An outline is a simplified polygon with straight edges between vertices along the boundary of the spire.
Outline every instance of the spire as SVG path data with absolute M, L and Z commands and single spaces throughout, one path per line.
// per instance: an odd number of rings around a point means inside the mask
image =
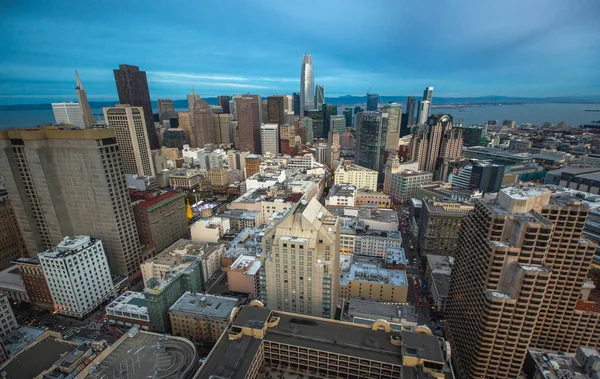
M 84 89 L 83 87 L 77 71 L 78 70 L 75 70 L 76 76 L 76 88 L 79 89 L 83 90 Z

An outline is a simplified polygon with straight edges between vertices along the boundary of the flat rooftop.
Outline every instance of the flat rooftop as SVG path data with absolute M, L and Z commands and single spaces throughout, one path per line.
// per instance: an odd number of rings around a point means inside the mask
M 375 174 L 378 174 L 377 171 L 373 170 L 360 166 L 356 164 L 352 164 L 346 165 L 347 164 L 342 164 L 337 168 L 336 172 L 349 171 L 356 171 Z
M 405 264 L 405 266 L 408 262 L 405 253 L 404 248 L 400 247 L 399 248 L 393 247 L 387 247 L 385 251 L 386 255 L 386 263 L 389 264 Z
M 50 368 L 58 359 L 77 348 L 77 344 L 58 339 L 54 337 L 47 337 L 36 343 L 27 347 L 12 359 L 7 365 L 1 369 L 8 374 L 3 378 L 10 379 L 17 379 L 32 378 L 36 377 L 44 371 Z
M 94 237 L 81 235 L 79 236 L 65 237 L 57 246 L 53 248 L 38 254 L 46 258 L 62 258 L 77 253 L 90 246 L 94 245 L 98 241 Z
M 398 286 L 407 286 L 408 284 L 406 273 L 404 270 L 387 269 L 379 267 L 375 265 L 367 264 L 355 263 L 350 265 L 350 269 L 342 274 L 340 281 L 341 285 L 348 285 L 349 281 L 357 281 L 370 282 Z
M 500 189 L 500 191 L 509 197 L 516 200 L 524 200 L 551 192 L 547 188 L 539 186 L 526 186 L 522 187 L 512 186 L 504 188 Z
M 90 379 L 118 379 L 122 378 L 135 379 L 142 379 L 153 378 L 157 379 L 180 378 L 190 378 L 194 373 L 198 359 L 195 347 L 192 343 L 183 338 L 139 331 L 132 336 L 126 333 L 112 346 L 112 350 L 108 356 L 94 364 L 96 369 L 86 377 Z
M 119 315 L 112 312 L 124 312 L 136 314 L 141 315 L 148 315 L 148 311 L 146 305 L 146 300 L 142 292 L 126 291 L 117 298 L 106 307 L 107 314 L 112 314 Z
M 260 269 L 261 263 L 258 257 L 254 255 L 240 255 L 229 268 L 229 270 L 242 270 L 245 274 L 250 275 L 255 275 Z
M 388 320 L 395 319 L 400 319 L 400 307 L 395 305 L 388 304 L 384 302 L 380 302 L 369 300 L 363 300 L 359 298 L 350 298 L 349 305 L 349 315 L 352 316 L 356 314 L 373 316 L 378 319 L 381 318 Z
M 193 315 L 227 320 L 229 317 L 233 308 L 237 305 L 238 300 L 233 298 L 203 294 L 193 294 L 189 292 L 185 292 L 169 309 L 168 311 L 181 312 Z

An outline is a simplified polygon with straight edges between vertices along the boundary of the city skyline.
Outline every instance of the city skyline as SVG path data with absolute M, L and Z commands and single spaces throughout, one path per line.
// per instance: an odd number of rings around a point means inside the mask
M 472 4 L 466 9 L 450 4 L 436 4 L 437 13 L 469 28 L 451 28 L 429 16 L 425 5 L 409 3 L 372 4 L 360 1 L 348 10 L 339 3 L 309 4 L 302 8 L 286 5 L 274 8 L 261 1 L 250 4 L 211 4 L 209 12 L 227 14 L 237 26 L 227 29 L 208 17 L 203 23 L 192 22 L 193 15 L 207 10 L 193 4 L 186 5 L 186 12 L 156 3 L 162 12 L 138 12 L 135 19 L 126 15 L 138 10 L 129 3 L 120 6 L 125 12 L 111 13 L 107 4 L 47 4 L 9 5 L 1 18 L 4 31 L 0 43 L 5 53 L 0 62 L 0 104 L 46 102 L 73 99 L 73 70 L 78 69 L 91 101 L 115 99 L 116 92 L 110 70 L 122 63 L 134 64 L 147 71 L 152 98 L 180 98 L 193 87 L 202 97 L 249 92 L 265 94 L 298 92 L 299 87 L 298 62 L 303 53 L 310 53 L 314 58 L 315 81 L 325 86 L 328 96 L 363 95 L 372 82 L 372 91 L 381 95 L 418 94 L 426 84 L 434 86 L 439 97 L 499 95 L 526 96 L 581 96 L 597 94 L 600 77 L 595 69 L 600 61 L 597 18 L 599 8 L 591 1 L 583 1 L 574 6 L 555 1 L 551 4 L 536 1 L 525 4 L 510 1 L 499 4 Z M 487 23 L 490 14 L 504 21 L 501 27 Z M 299 22 L 309 16 L 320 28 Z M 370 54 L 362 54 L 361 46 L 369 46 Z M 539 16 L 533 21 L 527 16 L 533 12 Z M 330 14 L 342 15 L 331 23 Z M 70 40 L 57 44 L 65 34 Z M 372 19 L 381 20 L 373 29 Z M 112 54 L 101 53 L 109 46 Z M 157 50 L 170 58 L 158 57 Z M 405 22 L 397 22 L 405 14 Z M 171 24 L 169 17 L 179 21 Z M 266 34 L 270 38 L 255 38 Z

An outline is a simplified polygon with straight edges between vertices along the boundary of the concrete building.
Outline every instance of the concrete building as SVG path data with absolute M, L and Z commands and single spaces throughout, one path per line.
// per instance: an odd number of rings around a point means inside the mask
M 426 277 L 428 281 L 434 307 L 439 312 L 445 312 L 448 298 L 449 288 L 451 280 L 452 268 L 454 265 L 454 258 L 449 256 L 433 255 L 427 255 L 427 260 Z
M 309 54 L 304 54 L 302 61 L 301 73 L 300 88 L 300 109 L 299 113 L 300 117 L 303 117 L 307 111 L 315 109 L 314 78 L 313 68 L 312 61 L 312 56 Z
M 245 157 L 245 177 L 248 178 L 260 172 L 260 169 L 261 159 L 260 155 L 252 154 L 250 154 Z
M 365 377 L 385 379 L 410 378 L 445 378 L 451 371 L 448 360 L 450 352 L 444 353 L 445 341 L 432 335 L 428 328 L 416 328 L 415 332 L 393 330 L 388 322 L 381 320 L 371 326 L 307 316 L 267 309 L 258 302 L 241 308 L 232 322 L 231 329 L 224 333 L 196 375 L 196 379 L 208 379 L 215 376 L 236 379 L 256 379 L 263 376 L 258 372 L 266 372 L 276 376 L 279 370 L 291 370 L 307 377 Z
M 357 191 L 356 196 L 356 206 L 368 206 L 375 205 L 379 208 L 390 208 L 391 204 L 391 200 L 390 195 L 384 193 L 376 192 L 369 190 L 362 189 Z
M 136 326 L 144 330 L 148 330 L 150 327 L 150 320 L 148 314 L 148 310 L 146 306 L 146 300 L 143 294 L 138 292 L 126 291 L 110 303 L 106 308 L 106 316 L 108 319 L 110 324 L 114 324 L 123 327 L 132 327 Z
M 199 262 L 200 287 L 204 286 L 207 281 L 221 268 L 221 259 L 225 251 L 225 244 L 217 243 L 207 243 L 197 242 L 186 239 L 180 239 L 164 250 L 152 258 L 145 261 L 140 267 L 144 284 L 148 287 L 148 282 L 153 278 L 159 281 L 164 279 L 169 276 L 169 272 L 177 270 Z
M 6 182 L 6 189 L 10 195 L 20 229 L 23 235 L 28 254 L 33 257 L 41 251 L 54 248 L 67 235 L 91 235 L 102 240 L 114 274 L 129 276 L 138 271 L 142 258 L 133 212 L 123 172 L 123 164 L 114 129 L 58 130 L 46 129 L 42 130 L 0 130 L 0 170 Z M 103 217 L 91 217 L 100 213 Z
M 407 170 L 391 175 L 391 182 L 390 195 L 395 203 L 401 203 L 415 196 L 417 190 L 421 186 L 432 182 L 433 178 L 433 174 L 429 172 Z
M 349 270 L 342 273 L 340 281 L 340 296 L 346 299 L 353 297 L 363 298 L 371 300 L 385 301 L 400 304 L 407 304 L 408 282 L 406 272 L 402 270 L 388 269 L 381 267 L 381 261 L 374 259 L 367 260 L 361 259 L 352 264 Z
M 81 110 L 79 103 L 69 102 L 62 102 L 60 103 L 51 103 L 56 125 L 57 124 L 63 124 L 72 125 L 77 127 L 81 129 L 85 129 L 85 125 Z
M 468 165 L 452 178 L 451 182 L 454 187 L 462 189 L 479 190 L 483 192 L 483 193 L 496 192 L 501 188 L 505 174 L 505 166 L 494 164 L 489 162 L 473 161 L 472 164 Z
M 402 248 L 402 239 L 399 231 L 390 231 L 371 229 L 365 229 L 363 225 L 362 229 L 357 229 L 355 233 L 354 254 L 359 255 L 370 256 L 384 258 L 387 254 L 386 252 L 388 248 Z
M 337 217 L 333 217 L 315 198 L 308 202 L 304 201 L 296 204 L 280 221 L 267 227 L 263 241 L 263 252 L 261 262 L 264 271 L 261 275 L 261 297 L 272 307 L 320 317 L 331 318 L 335 316 L 338 295 L 339 259 L 340 244 L 339 239 L 339 222 Z
M 401 125 L 402 121 L 402 106 L 398 103 L 386 103 L 382 108 L 381 112 L 388 115 L 387 129 L 386 144 L 386 149 L 397 150 L 400 136 Z
M 559 195 L 553 197 L 550 191 L 542 187 L 526 186 L 501 188 L 496 200 L 480 200 L 465 219 L 461 229 L 446 309 L 448 335 L 452 344 L 455 370 L 460 378 L 496 378 L 517 377 L 521 370 L 529 347 L 556 350 L 573 353 L 580 346 L 598 346 L 600 342 L 600 306 L 590 295 L 590 288 L 585 279 L 597 246 L 582 235 L 589 208 L 576 199 Z
M 54 305 L 51 293 L 42 267 L 38 258 L 18 258 L 15 262 L 18 268 L 18 271 L 26 290 L 28 298 L 30 303 L 41 308 L 52 310 Z
M 242 173 L 242 177 L 238 179 L 241 181 L 246 179 L 246 157 L 251 154 L 247 152 L 241 152 L 237 150 L 231 149 L 227 151 L 227 160 L 229 169 L 237 170 Z
M 199 242 L 210 242 L 217 243 L 221 237 L 230 232 L 230 223 L 228 218 L 213 217 L 212 218 L 199 220 L 190 226 L 191 237 L 192 241 Z
M 169 175 L 169 186 L 176 190 L 180 189 L 186 191 L 188 191 L 201 188 L 202 177 L 199 171 L 195 170 L 181 170 L 173 172 Z
M 81 318 L 92 312 L 113 293 L 114 288 L 108 263 L 103 246 L 102 241 L 89 236 L 78 236 L 74 237 L 66 237 L 53 249 L 38 254 L 54 304 L 56 312 L 63 315 Z
M 223 213 L 219 214 L 219 217 L 228 219 L 230 224 L 230 230 L 240 231 L 246 228 L 254 228 L 260 225 L 260 211 L 250 211 L 239 209 L 231 209 L 229 210 L 225 210 Z
M 4 189 L 0 188 L 0 271 L 11 266 L 11 261 L 23 256 L 27 253 L 25 245 L 10 198 L 7 195 L 7 193 Z
M 325 200 L 325 206 L 348 206 L 352 207 L 355 206 L 356 197 L 357 191 L 355 186 L 347 185 L 341 185 L 337 184 L 331 187 L 327 197 Z
M 384 170 L 385 162 L 384 154 L 386 149 L 386 142 L 388 126 L 388 114 L 386 113 L 367 111 L 369 112 L 362 112 L 356 115 L 355 156 L 355 162 L 359 165 L 366 168 L 377 171 L 379 173 L 383 174 Z
M 232 292 L 245 293 L 249 294 L 252 299 L 260 299 L 260 273 L 261 263 L 259 257 L 252 255 L 247 255 L 241 254 L 227 269 L 227 276 L 228 290 Z
M 260 126 L 261 146 L 261 150 L 262 154 L 271 153 L 276 155 L 279 151 L 279 126 L 276 124 L 264 124 Z
M 383 188 L 382 192 L 386 194 L 390 194 L 391 190 L 391 178 L 392 174 L 398 173 L 409 170 L 418 171 L 419 166 L 418 162 L 409 162 L 401 163 L 397 155 L 398 154 L 391 154 L 386 162 L 384 174 L 384 179 Z
M 124 65 L 119 65 L 119 69 L 114 69 L 114 75 L 120 104 L 127 104 L 133 107 L 142 107 L 149 144 L 150 151 L 160 148 L 154 122 L 153 113 L 150 98 L 149 90 L 145 71 L 140 71 L 138 66 Z
M 166 248 L 174 242 L 180 239 L 188 236 L 188 220 L 186 216 L 186 211 L 185 194 L 181 192 L 170 192 L 161 192 L 156 196 L 147 200 L 139 200 L 132 203 L 136 221 L 139 237 L 147 259 Z
M 376 170 L 372 170 L 355 164 L 348 164 L 342 163 L 336 170 L 334 176 L 334 184 L 348 184 L 353 185 L 360 189 L 364 188 L 373 191 L 377 191 L 378 173 Z
M 8 297 L 5 293 L 0 293 L 0 339 L 3 339 L 12 332 L 18 328 L 18 325 L 10 304 Z
M 473 204 L 460 202 L 447 199 L 438 199 L 423 199 L 421 217 L 419 225 L 418 246 L 421 256 L 432 254 L 453 256 L 455 255 L 458 241 L 459 231 L 464 217 L 474 208 Z
M 527 357 L 523 369 L 526 379 L 543 379 L 566 378 L 594 379 L 600 377 L 600 350 L 597 348 L 579 347 L 575 353 L 567 353 L 560 351 L 530 348 L 527 353 Z
M 0 293 L 6 293 L 10 301 L 19 303 L 23 302 L 28 303 L 30 301 L 26 287 L 21 277 L 17 266 L 12 266 L 4 270 L 0 271 Z
M 425 125 L 429 116 L 430 109 L 431 105 L 430 101 L 424 100 L 422 100 L 418 102 L 417 116 L 417 124 L 420 125 Z
M 196 343 L 215 343 L 228 326 L 233 311 L 237 303 L 237 299 L 233 298 L 185 292 L 168 310 L 171 326 L 172 334 L 190 339 Z

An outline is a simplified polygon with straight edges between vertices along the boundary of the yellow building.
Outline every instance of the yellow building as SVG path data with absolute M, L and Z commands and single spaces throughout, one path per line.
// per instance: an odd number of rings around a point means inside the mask
M 334 183 L 337 184 L 350 184 L 355 186 L 359 189 L 367 189 L 373 191 L 377 191 L 378 172 L 353 164 L 342 164 L 335 170 Z
M 340 281 L 340 296 L 347 299 L 351 297 L 355 297 L 403 304 L 407 302 L 408 284 L 406 273 L 404 270 L 398 270 L 381 268 L 374 264 L 362 263 L 355 263 L 351 265 L 349 270 L 343 272 Z

